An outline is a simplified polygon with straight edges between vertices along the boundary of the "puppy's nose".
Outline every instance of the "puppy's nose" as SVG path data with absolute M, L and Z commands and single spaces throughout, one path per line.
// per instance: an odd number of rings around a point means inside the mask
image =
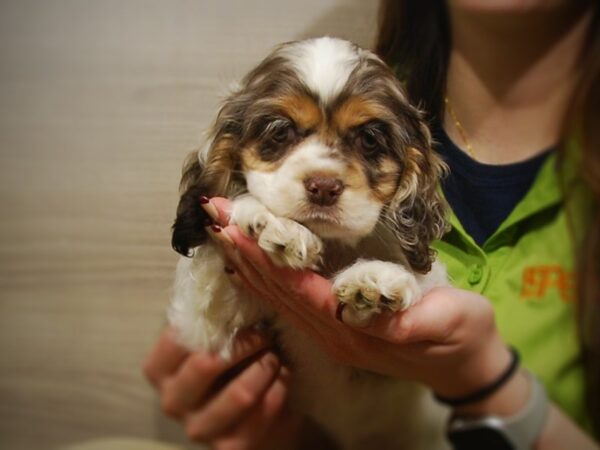
M 307 192 L 308 199 L 313 203 L 322 206 L 330 206 L 336 203 L 338 199 L 344 190 L 344 186 L 341 180 L 330 177 L 317 176 L 304 179 L 304 185 Z

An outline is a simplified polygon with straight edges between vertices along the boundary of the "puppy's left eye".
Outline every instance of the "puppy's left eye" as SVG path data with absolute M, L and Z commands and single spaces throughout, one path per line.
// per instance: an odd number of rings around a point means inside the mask
M 385 135 L 379 124 L 367 124 L 357 130 L 357 134 L 355 136 L 355 145 L 360 148 L 361 152 L 369 156 L 373 156 L 383 151 L 386 146 L 386 140 Z
M 368 151 L 375 151 L 379 144 L 377 139 L 375 135 L 371 132 L 367 130 L 360 133 L 360 141 L 362 148 Z

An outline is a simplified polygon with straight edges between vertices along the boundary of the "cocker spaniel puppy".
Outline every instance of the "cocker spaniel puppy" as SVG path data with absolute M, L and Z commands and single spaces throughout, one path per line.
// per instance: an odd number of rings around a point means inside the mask
M 185 345 L 192 349 L 209 349 L 227 356 L 236 331 L 266 321 L 278 332 L 279 344 L 295 370 L 293 404 L 327 429 L 346 448 L 390 448 L 429 449 L 442 448 L 443 413 L 421 386 L 339 366 L 329 359 L 314 342 L 280 319 L 261 302 L 230 285 L 219 250 L 206 239 L 207 216 L 199 203 L 200 196 L 221 196 L 233 199 L 231 221 L 256 240 L 277 265 L 317 269 L 333 279 L 334 292 L 344 305 L 343 322 L 362 327 L 377 313 L 403 310 L 418 300 L 430 287 L 446 284 L 445 270 L 435 259 L 429 244 L 445 232 L 444 203 L 436 186 L 445 167 L 431 149 L 431 137 L 419 111 L 409 104 L 394 74 L 375 54 L 340 39 L 322 38 L 282 44 L 244 78 L 240 86 L 225 101 L 218 114 L 209 144 L 186 163 L 181 184 L 182 193 L 173 230 L 172 246 L 184 256 L 178 264 L 170 320 Z

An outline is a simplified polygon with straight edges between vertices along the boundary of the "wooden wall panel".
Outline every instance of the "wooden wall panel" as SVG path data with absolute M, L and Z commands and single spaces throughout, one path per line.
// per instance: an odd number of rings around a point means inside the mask
M 16 0 L 0 2 L 0 270 L 0 449 L 58 448 L 77 441 L 105 436 L 151 437 L 173 442 L 183 441 L 182 432 L 159 413 L 156 397 L 141 376 L 140 365 L 162 325 L 176 255 L 169 247 L 169 229 L 174 213 L 180 169 L 184 156 L 200 142 L 202 130 L 209 126 L 225 88 L 260 60 L 273 45 L 286 40 L 326 34 L 346 37 L 369 46 L 374 35 L 376 3 L 357 0 L 308 0 L 289 2 L 270 0 L 202 0 L 192 1 L 126 0 Z

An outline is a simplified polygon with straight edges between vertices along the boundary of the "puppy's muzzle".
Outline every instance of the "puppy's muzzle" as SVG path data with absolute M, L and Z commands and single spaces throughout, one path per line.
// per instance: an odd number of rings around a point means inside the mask
M 321 206 L 331 206 L 336 203 L 344 190 L 344 185 L 342 181 L 332 177 L 317 176 L 304 179 L 304 184 L 309 201 L 314 204 Z

